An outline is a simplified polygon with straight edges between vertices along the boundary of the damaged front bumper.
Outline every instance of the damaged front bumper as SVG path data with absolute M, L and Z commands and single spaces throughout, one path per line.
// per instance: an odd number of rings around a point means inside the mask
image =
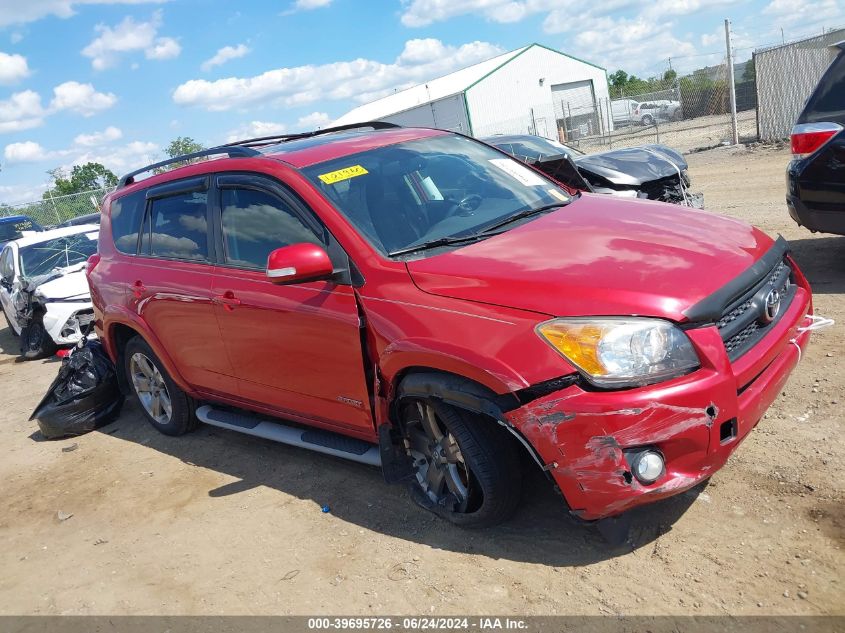
M 782 389 L 809 339 L 809 332 L 799 329 L 809 324 L 810 295 L 802 290 L 776 327 L 743 356 L 730 363 L 716 326 L 693 329 L 687 332 L 701 359 L 701 368 L 693 373 L 661 384 L 624 391 L 588 391 L 575 384 L 504 414 L 506 420 L 529 442 L 563 494 L 573 514 L 588 521 L 616 515 L 634 507 L 681 493 L 713 475 L 755 426 Z M 641 484 L 632 474 L 625 452 L 646 447 L 658 450 L 665 459 L 665 474 L 652 484 Z

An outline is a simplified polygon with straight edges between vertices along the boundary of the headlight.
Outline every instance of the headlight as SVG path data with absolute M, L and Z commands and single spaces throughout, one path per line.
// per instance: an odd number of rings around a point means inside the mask
M 571 318 L 561 318 L 539 324 L 537 331 L 550 345 L 578 368 L 590 382 L 601 387 L 618 387 L 637 386 L 657 382 L 689 372 L 699 366 L 699 359 L 688 338 L 682 330 L 667 321 L 645 318 Z

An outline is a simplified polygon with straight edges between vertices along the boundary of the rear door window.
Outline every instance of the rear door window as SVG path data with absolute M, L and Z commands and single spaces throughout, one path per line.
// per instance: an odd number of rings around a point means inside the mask
M 194 191 L 155 199 L 151 201 L 144 235 L 142 239 L 142 253 L 149 254 L 155 257 L 199 261 L 209 261 L 208 234 L 208 196 L 206 191 L 198 192 Z
M 135 255 L 137 249 L 139 232 L 144 212 L 146 199 L 143 191 L 128 195 L 113 201 L 111 205 L 111 225 L 113 240 L 117 249 L 123 253 Z
M 808 101 L 807 105 L 798 122 L 803 123 L 830 121 L 842 123 L 845 118 L 845 51 L 842 51 L 834 61 L 823 76 L 814 92 Z
M 235 266 L 262 269 L 266 267 L 268 256 L 275 249 L 293 244 L 305 242 L 325 245 L 290 205 L 271 193 L 254 189 L 238 188 L 226 188 L 221 191 L 222 222 L 225 259 L 227 264 Z

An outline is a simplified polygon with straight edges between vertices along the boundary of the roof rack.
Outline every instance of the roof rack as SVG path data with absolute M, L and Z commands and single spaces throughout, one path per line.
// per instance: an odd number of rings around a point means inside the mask
M 367 122 L 348 124 L 308 132 L 288 134 L 273 135 L 242 140 L 226 144 L 220 147 L 228 147 L 235 146 L 248 147 L 266 145 L 276 142 L 283 142 L 322 135 L 341 131 L 368 128 L 375 130 L 401 128 L 402 126 L 392 123 L 380 121 Z
M 262 155 L 256 150 L 246 147 L 220 146 L 175 157 L 149 165 L 129 173 L 121 177 L 117 186 L 118 190 L 134 182 L 134 177 L 145 172 L 176 163 L 183 162 L 197 158 L 221 154 L 227 154 L 230 158 L 241 157 L 253 157 Z
M 263 155 L 253 147 L 332 133 L 340 131 L 364 128 L 370 128 L 374 130 L 400 128 L 400 125 L 379 121 L 359 123 L 343 125 L 309 132 L 268 136 L 242 140 L 200 151 L 182 155 L 152 164 L 124 175 L 120 178 L 117 187 L 119 189 L 133 183 L 135 176 L 161 167 L 202 157 L 223 154 L 227 154 L 230 158 L 243 157 L 255 157 Z

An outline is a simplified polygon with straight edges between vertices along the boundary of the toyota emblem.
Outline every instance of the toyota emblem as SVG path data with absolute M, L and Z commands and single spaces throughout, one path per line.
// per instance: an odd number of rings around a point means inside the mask
M 781 303 L 781 297 L 780 292 L 776 289 L 772 289 L 766 296 L 762 320 L 765 324 L 771 323 L 777 316 L 779 312 Z

